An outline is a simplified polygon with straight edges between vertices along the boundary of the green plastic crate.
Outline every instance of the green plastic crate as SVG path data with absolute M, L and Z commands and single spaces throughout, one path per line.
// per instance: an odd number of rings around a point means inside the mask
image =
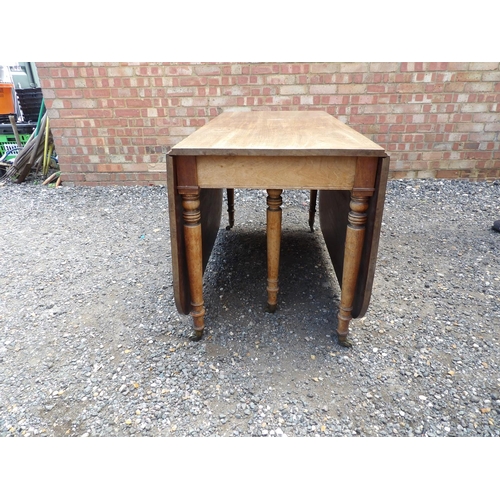
M 17 143 L 14 135 L 0 135 L 0 158 L 7 152 L 17 147 Z M 20 140 L 23 147 L 28 141 L 31 135 L 25 134 L 20 134 Z M 15 156 L 18 153 L 14 153 Z

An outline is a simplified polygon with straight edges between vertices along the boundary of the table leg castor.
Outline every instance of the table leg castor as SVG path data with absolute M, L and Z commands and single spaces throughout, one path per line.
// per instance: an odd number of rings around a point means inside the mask
M 203 330 L 200 331 L 196 330 L 192 330 L 190 335 L 189 336 L 189 340 L 192 341 L 196 341 L 196 342 L 201 340 L 203 336 Z
M 347 338 L 347 336 L 344 336 L 338 335 L 338 341 L 341 346 L 348 348 L 352 348 L 352 344 Z
M 277 304 L 267 304 L 266 307 L 266 312 L 269 313 L 275 313 L 275 312 L 277 308 Z

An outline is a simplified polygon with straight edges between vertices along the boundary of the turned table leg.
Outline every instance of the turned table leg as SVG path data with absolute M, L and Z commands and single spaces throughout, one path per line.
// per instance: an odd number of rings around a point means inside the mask
M 317 194 L 317 190 L 311 190 L 310 193 L 310 197 L 309 218 L 309 225 L 312 233 L 313 231 L 314 233 L 314 225 L 316 209 Z
M 188 194 L 182 194 L 182 199 L 186 256 L 192 309 L 190 313 L 193 319 L 194 327 L 194 331 L 190 338 L 192 340 L 200 340 L 203 334 L 205 311 L 203 297 L 203 276 L 202 253 L 202 235 L 199 190 L 197 192 Z
M 226 230 L 230 230 L 234 225 L 234 189 L 227 189 L 227 202 L 228 208 L 227 210 L 228 214 L 229 224 L 226 228 Z
M 267 267 L 268 271 L 267 288 L 268 297 L 267 308 L 267 312 L 274 313 L 277 307 L 278 283 L 281 234 L 281 229 L 282 211 L 281 211 L 282 197 L 281 199 L 282 189 L 268 189 L 267 206 Z
M 352 318 L 352 311 L 356 286 L 364 241 L 365 230 L 365 226 L 367 219 L 367 211 L 369 204 L 369 197 L 351 196 L 350 207 L 346 236 L 343 273 L 341 289 L 341 295 L 340 310 L 338 316 L 338 324 L 337 331 L 339 343 L 347 348 L 353 346 L 347 339 L 349 328 L 349 324 Z

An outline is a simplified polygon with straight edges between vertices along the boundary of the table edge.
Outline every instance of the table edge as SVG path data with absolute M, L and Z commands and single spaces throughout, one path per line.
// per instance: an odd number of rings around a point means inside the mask
M 261 156 L 352 156 L 357 157 L 361 156 L 366 157 L 384 157 L 388 156 L 387 152 L 382 148 L 379 150 L 370 149 L 366 150 L 359 149 L 355 150 L 351 149 L 312 149 L 308 150 L 300 149 L 295 150 L 271 149 L 251 149 L 253 150 L 243 149 L 239 150 L 235 149 L 214 148 L 209 150 L 203 149 L 189 149 L 181 148 L 176 150 L 174 146 L 167 154 L 170 156 Z

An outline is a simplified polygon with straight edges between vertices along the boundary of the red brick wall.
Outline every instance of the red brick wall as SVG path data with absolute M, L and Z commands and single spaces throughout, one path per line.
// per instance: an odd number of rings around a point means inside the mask
M 394 178 L 421 177 L 500 179 L 499 115 L 500 107 L 500 63 L 363 63 L 356 63 L 37 63 L 63 177 L 65 184 L 161 184 L 165 182 L 165 155 L 169 148 L 223 111 L 245 108 L 256 110 L 293 110 L 322 109 L 333 115 L 386 148 L 391 155 L 391 174 Z

